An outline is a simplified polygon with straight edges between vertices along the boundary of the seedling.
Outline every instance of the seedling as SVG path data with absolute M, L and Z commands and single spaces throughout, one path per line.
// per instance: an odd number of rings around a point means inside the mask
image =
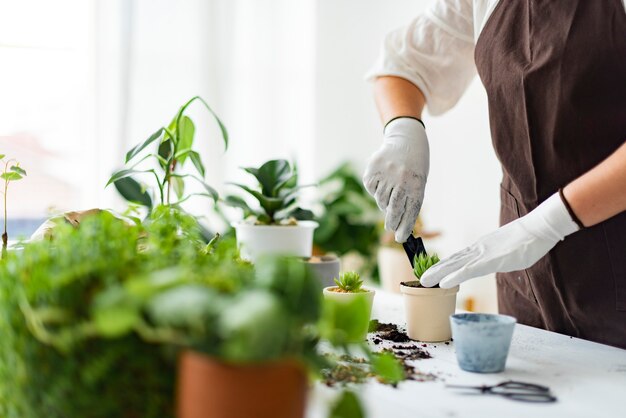
M 155 178 L 155 186 L 152 190 L 157 191 L 161 204 L 172 205 L 180 204 L 192 196 L 198 195 L 207 196 L 217 201 L 218 197 L 217 191 L 205 182 L 205 168 L 199 153 L 193 149 L 193 145 L 195 133 L 195 125 L 191 118 L 185 115 L 185 111 L 193 102 L 198 101 L 208 110 L 218 124 L 225 147 L 228 148 L 228 133 L 222 122 L 205 100 L 196 95 L 182 106 L 167 127 L 161 127 L 147 139 L 127 152 L 125 161 L 127 168 L 115 172 L 108 181 L 107 186 L 113 183 L 122 196 L 129 201 L 146 207 L 151 211 L 153 198 L 144 185 L 135 180 L 132 176 L 139 174 L 149 174 Z M 202 185 L 204 192 L 185 194 L 185 181 L 188 177 Z M 188 159 L 193 165 L 197 174 L 180 174 L 180 169 Z M 146 148 L 157 140 L 158 146 L 156 152 L 147 151 Z M 173 188 L 178 200 L 172 203 L 171 194 Z M 135 161 L 133 165 L 128 166 L 131 161 Z M 152 166 L 145 162 L 153 162 Z M 156 166 L 160 169 L 151 168 Z
M 420 253 L 415 255 L 414 260 L 414 267 L 413 272 L 416 278 L 416 283 L 414 287 L 420 287 L 421 285 L 420 280 L 422 276 L 427 270 L 440 261 L 440 259 L 437 254 L 428 255 L 424 253 Z
M 335 278 L 334 280 L 337 286 L 337 291 L 345 293 L 356 293 L 364 292 L 368 291 L 362 288 L 363 282 L 360 278 L 359 274 L 355 272 L 346 272 L 340 275 L 339 279 Z
M 2 257 L 4 258 L 7 248 L 8 242 L 7 219 L 7 211 L 8 189 L 9 184 L 12 182 L 21 180 L 26 175 L 26 171 L 19 166 L 19 162 L 14 159 L 10 159 L 4 162 L 5 156 L 4 154 L 0 154 L 0 161 L 4 163 L 4 169 L 0 176 L 4 181 L 4 188 L 2 192 L 3 196 L 4 218 L 4 228 L 2 236 Z
M 279 224 L 284 225 L 296 225 L 298 220 L 309 220 L 313 218 L 313 212 L 297 207 L 297 195 L 300 189 L 308 186 L 297 186 L 298 178 L 297 169 L 285 160 L 272 160 L 265 163 L 260 168 L 246 167 L 242 169 L 255 177 L 259 185 L 255 188 L 240 184 L 231 183 L 255 198 L 259 204 L 259 209 L 252 209 L 243 198 L 236 196 L 227 196 L 224 203 L 244 210 L 244 218 L 251 220 L 256 224 L 267 225 Z

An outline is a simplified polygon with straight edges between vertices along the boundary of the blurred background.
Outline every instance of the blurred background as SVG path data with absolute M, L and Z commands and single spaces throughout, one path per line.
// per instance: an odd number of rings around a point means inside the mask
M 9 235 L 29 235 L 46 216 L 63 211 L 98 207 L 122 210 L 127 206 L 113 187 L 104 187 L 111 173 L 122 166 L 126 150 L 169 122 L 182 103 L 198 94 L 210 103 L 230 131 L 231 145 L 225 154 L 216 125 L 201 107 L 193 107 L 190 113 L 197 125 L 196 141 L 207 166 L 207 181 L 221 192 L 230 191 L 226 181 L 248 182 L 239 166 L 257 166 L 268 159 L 287 158 L 297 163 L 302 183 L 315 183 L 335 172 L 333 180 L 304 196 L 322 217 L 334 210 L 333 202 L 345 194 L 350 182 L 361 177 L 368 156 L 378 148 L 382 131 L 365 73 L 374 63 L 384 36 L 390 30 L 405 24 L 433 2 L 429 0 L 0 0 L 0 153 L 17 159 L 29 174 L 9 191 Z M 445 257 L 498 226 L 500 169 L 491 146 L 485 92 L 477 78 L 455 109 L 440 117 L 424 116 L 431 143 L 431 169 L 420 225 L 428 235 L 427 248 Z M 366 250 L 359 250 L 362 264 L 375 265 L 380 236 L 380 216 L 369 200 L 368 212 L 357 221 L 378 228 L 371 243 L 355 229 L 342 230 L 343 238 L 332 235 L 315 240 L 322 250 L 347 253 L 338 243 L 353 235 Z M 486 277 L 466 283 L 460 292 L 462 307 L 483 311 L 496 311 L 494 278 Z M 189 201 L 189 210 L 218 225 L 210 201 L 201 199 Z M 357 199 L 352 205 L 368 205 Z

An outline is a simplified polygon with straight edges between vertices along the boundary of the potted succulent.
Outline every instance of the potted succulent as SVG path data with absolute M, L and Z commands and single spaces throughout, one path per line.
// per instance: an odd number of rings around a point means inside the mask
M 382 288 L 386 291 L 400 294 L 400 283 L 404 281 L 410 281 L 414 277 L 414 273 L 409 263 L 406 262 L 406 254 L 402 246 L 395 241 L 394 234 L 386 231 L 381 238 L 381 244 L 378 250 L 377 258 L 381 284 Z M 424 231 L 423 222 L 419 216 L 413 230 L 417 236 L 419 236 L 426 240 L 433 239 L 440 235 L 436 232 L 428 232 Z
M 313 220 L 312 211 L 297 207 L 297 196 L 300 189 L 306 186 L 298 186 L 297 170 L 285 160 L 272 160 L 265 163 L 258 168 L 248 167 L 243 169 L 256 178 L 258 185 L 254 188 L 240 184 L 234 184 L 254 198 L 258 203 L 258 207 L 254 209 L 242 198 L 238 196 L 226 196 L 225 204 L 242 209 L 244 213 L 244 220 L 233 224 L 243 257 L 254 260 L 263 254 L 281 254 L 302 257 L 311 257 L 312 251 L 313 230 L 319 225 Z
M 403 295 L 407 324 L 407 334 L 411 339 L 428 342 L 448 341 L 451 337 L 451 332 L 449 318 L 455 312 L 456 302 L 456 296 L 459 286 L 449 289 L 442 289 L 438 285 L 432 288 L 423 287 L 420 282 L 423 273 L 439 261 L 437 254 L 429 255 L 421 252 L 414 257 L 414 272 L 415 280 L 400 283 L 400 290 Z
M 365 340 L 367 335 L 375 291 L 373 289 L 365 288 L 359 274 L 355 272 L 346 272 L 340 275 L 339 279 L 335 279 L 336 286 L 332 286 L 324 288 L 323 293 L 328 309 L 332 310 L 339 328 L 343 328 L 345 324 L 352 324 L 352 333 L 344 337 L 345 341 L 354 343 Z M 355 306 L 362 306 L 367 315 L 355 318 L 353 312 Z

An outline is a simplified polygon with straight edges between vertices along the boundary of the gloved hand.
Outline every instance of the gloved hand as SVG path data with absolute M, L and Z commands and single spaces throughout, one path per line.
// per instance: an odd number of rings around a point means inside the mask
M 412 231 L 423 202 L 425 186 L 429 168 L 429 148 L 424 126 L 420 121 L 406 117 L 393 120 L 385 127 L 383 145 L 369 159 L 363 179 L 364 184 L 368 192 L 374 197 L 380 209 L 386 212 L 385 217 L 385 229 L 394 232 L 396 241 L 400 243 L 404 243 Z
M 578 230 L 578 226 L 572 219 L 561 197 L 556 193 L 528 214 L 512 222 L 481 238 L 472 245 L 439 262 L 424 273 L 421 279 L 422 286 L 431 287 L 439 284 L 441 288 L 451 288 L 469 279 L 495 272 L 507 272 L 525 269 L 531 266 L 547 253 L 560 241 L 566 236 Z

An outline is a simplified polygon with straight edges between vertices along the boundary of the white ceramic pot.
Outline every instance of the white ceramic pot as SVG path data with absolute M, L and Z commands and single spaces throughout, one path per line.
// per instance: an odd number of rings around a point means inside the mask
M 410 339 L 427 342 L 437 342 L 450 340 L 451 336 L 451 331 L 449 317 L 455 312 L 456 302 L 456 296 L 459 290 L 459 286 L 450 289 L 432 288 L 417 288 L 401 285 L 400 289 L 403 296 L 405 308 L 405 314 L 407 322 L 407 333 Z
M 234 223 L 233 226 L 235 228 L 237 241 L 241 251 L 241 256 L 249 260 L 254 261 L 260 256 L 264 254 L 278 254 L 309 258 L 312 254 L 313 233 L 319 223 L 312 221 L 299 221 L 297 225 L 291 226 L 267 225 L 253 225 L 242 222 Z
M 383 246 L 379 248 L 377 257 L 378 261 L 379 272 L 381 280 L 381 285 L 385 291 L 396 293 L 400 293 L 400 283 L 415 280 L 409 259 L 403 249 Z
M 358 342 L 365 341 L 367 336 L 375 292 L 372 288 L 363 287 L 366 292 L 351 293 L 335 292 L 330 289 L 336 289 L 336 286 L 330 286 L 323 289 L 324 298 L 328 302 L 337 304 L 335 323 L 341 329 L 343 324 L 350 320 L 349 328 L 353 330 L 352 334 L 348 336 L 348 342 Z M 359 298 L 363 298 L 366 302 L 368 307 L 367 316 L 363 318 L 362 323 L 358 324 L 351 322 L 354 319 L 351 315 L 343 317 L 340 306 L 349 304 Z

